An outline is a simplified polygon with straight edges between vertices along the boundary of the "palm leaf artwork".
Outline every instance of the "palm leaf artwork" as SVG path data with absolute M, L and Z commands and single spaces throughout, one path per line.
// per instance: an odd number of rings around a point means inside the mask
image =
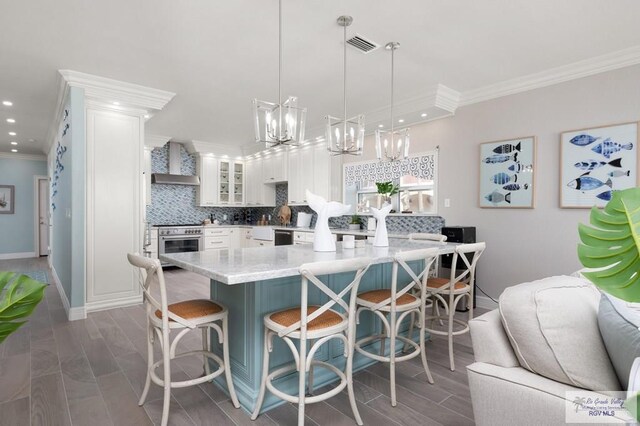
M 631 302 L 640 302 L 640 188 L 632 188 L 620 191 L 614 191 L 612 197 L 603 210 L 592 208 L 590 216 L 591 227 L 579 223 L 579 235 L 583 244 L 578 244 L 578 255 L 581 262 L 586 268 L 592 268 L 596 270 L 582 273 L 586 277 L 602 290 L 618 298 Z
M 27 321 L 16 321 L 30 315 L 44 296 L 44 292 L 46 285 L 25 275 L 21 275 L 11 272 L 0 272 L 0 344 L 12 333 Z

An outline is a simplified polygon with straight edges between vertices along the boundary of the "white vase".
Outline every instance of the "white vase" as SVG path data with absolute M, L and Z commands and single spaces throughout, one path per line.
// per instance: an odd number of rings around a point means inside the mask
M 377 221 L 377 225 L 373 242 L 373 247 L 388 247 L 389 245 L 387 229 L 386 222 L 386 217 L 390 212 L 392 208 L 392 204 L 388 204 L 379 209 L 371 208 L 373 215 Z
M 327 202 L 323 197 L 313 194 L 307 190 L 306 194 L 309 205 L 317 214 L 316 225 L 315 225 L 313 246 L 314 251 L 323 252 L 336 252 L 336 245 L 333 236 L 330 231 L 328 224 L 328 218 L 333 217 L 341 216 L 348 213 L 351 206 L 336 202 Z

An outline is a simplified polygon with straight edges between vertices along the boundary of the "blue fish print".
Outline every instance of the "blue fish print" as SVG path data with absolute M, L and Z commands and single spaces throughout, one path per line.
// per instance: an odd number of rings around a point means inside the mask
M 612 191 L 605 191 L 595 196 L 599 199 L 606 201 L 610 201 L 612 197 Z
M 601 167 L 605 165 L 609 165 L 613 167 L 622 167 L 621 162 L 621 158 L 619 158 L 608 162 L 595 160 L 591 159 L 584 161 L 578 162 L 574 164 L 575 167 L 584 170 L 591 171 L 597 168 Z
M 505 201 L 508 203 L 512 202 L 511 201 L 511 193 L 503 194 L 497 191 L 493 191 L 492 193 L 485 196 L 485 200 L 486 199 L 490 202 L 494 203 L 499 203 Z
M 626 176 L 630 176 L 630 170 L 625 171 L 627 172 L 620 170 L 616 170 L 611 172 L 610 173 L 609 171 L 608 176 L 613 177 L 619 177 Z
M 517 153 L 516 151 L 513 155 L 509 154 L 498 154 L 492 155 L 483 159 L 482 162 L 489 164 L 502 163 L 510 160 L 517 161 Z
M 585 146 L 590 144 L 601 138 L 599 137 L 594 137 L 590 135 L 586 134 L 581 134 L 574 137 L 570 140 L 571 143 L 578 146 Z
M 607 186 L 612 189 L 612 183 L 611 179 L 608 179 L 607 182 L 603 182 L 596 178 L 594 178 L 585 173 L 576 179 L 569 182 L 567 185 L 570 188 L 583 191 L 593 190 L 598 188 L 602 186 Z
M 513 164 L 508 167 L 508 170 L 518 173 L 524 171 L 528 172 L 533 170 L 533 168 L 532 164 L 526 165 L 522 165 L 520 162 Z
M 624 145 L 614 142 L 609 138 L 607 138 L 602 142 L 594 146 L 591 150 L 599 154 L 602 154 L 605 158 L 609 159 L 611 155 L 623 149 L 627 150 L 631 150 L 633 147 L 633 143 L 629 143 Z
M 525 190 L 529 188 L 529 185 L 525 183 L 526 184 L 521 185 L 516 183 L 512 183 L 510 184 L 505 185 L 502 187 L 504 190 L 513 191 L 519 191 L 517 190 L 523 189 Z
M 507 183 L 511 181 L 516 182 L 517 180 L 517 175 L 515 175 L 511 176 L 506 173 L 501 172 L 496 174 L 490 178 L 490 181 L 496 184 L 502 185 Z
M 507 154 L 516 151 L 521 151 L 521 142 L 518 142 L 517 145 L 505 144 L 499 146 L 493 149 L 494 154 L 495 153 L 502 154 Z

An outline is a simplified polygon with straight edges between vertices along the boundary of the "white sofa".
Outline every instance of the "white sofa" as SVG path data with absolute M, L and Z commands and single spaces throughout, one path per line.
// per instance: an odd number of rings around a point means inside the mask
M 476 318 L 469 323 L 476 362 L 467 367 L 475 421 L 479 426 L 522 425 L 566 425 L 567 408 L 572 409 L 571 391 L 582 391 L 581 396 L 606 399 L 608 395 L 588 389 L 620 390 L 620 386 L 599 333 L 597 318 L 599 294 L 590 283 L 575 277 L 554 277 L 510 288 L 501 295 L 499 308 Z M 629 414 L 624 412 L 615 414 L 624 420 Z

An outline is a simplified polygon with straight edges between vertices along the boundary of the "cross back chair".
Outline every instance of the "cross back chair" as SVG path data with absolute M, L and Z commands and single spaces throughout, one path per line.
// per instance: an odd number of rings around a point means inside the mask
M 358 321 L 362 311 L 368 310 L 381 319 L 383 327 L 383 333 L 379 335 L 368 336 L 356 342 L 355 349 L 365 356 L 381 362 L 386 362 L 390 364 L 390 385 L 392 406 L 396 406 L 395 373 L 395 364 L 421 355 L 422 362 L 429 384 L 434 382 L 428 366 L 425 347 L 425 330 L 426 302 L 427 294 L 426 289 L 429 272 L 440 251 L 436 248 L 426 248 L 397 253 L 394 258 L 390 288 L 370 291 L 359 294 L 357 300 L 358 307 L 357 316 Z M 411 314 L 410 331 L 408 337 L 399 335 L 399 328 L 403 320 Z M 364 349 L 363 346 L 376 340 L 380 340 L 380 354 L 375 354 Z M 413 323 L 417 314 L 420 333 L 418 344 L 412 340 Z M 403 342 L 406 348 L 411 347 L 411 352 L 398 356 L 396 352 L 396 340 Z M 416 274 L 407 262 L 417 261 L 424 260 L 424 267 L 420 273 Z M 410 276 L 410 281 L 398 289 L 399 273 L 403 271 Z M 389 340 L 389 355 L 385 355 L 385 340 Z M 417 294 L 409 292 L 418 287 Z
M 453 336 L 464 334 L 469 331 L 468 321 L 473 319 L 473 300 L 476 265 L 486 246 L 484 242 L 469 244 L 456 245 L 452 260 L 450 278 L 432 278 L 428 280 L 427 291 L 433 300 L 432 314 L 427 319 L 430 325 L 425 329 L 430 333 L 438 335 L 444 335 L 448 337 L 448 346 L 450 362 L 450 369 L 454 372 L 455 366 L 453 352 Z M 466 321 L 454 317 L 458 302 L 465 297 L 467 298 L 468 310 L 468 320 Z M 447 322 L 447 330 L 432 328 L 435 320 Z M 441 315 L 434 308 L 439 304 L 445 307 L 445 315 Z M 462 327 L 454 331 L 454 323 Z
M 140 284 L 142 288 L 147 317 L 147 345 L 148 351 L 147 360 L 148 364 L 145 385 L 139 403 L 141 407 L 145 402 L 151 382 L 164 388 L 164 395 L 161 425 L 167 426 L 171 398 L 170 393 L 172 388 L 188 387 L 210 381 L 224 373 L 232 403 L 236 408 L 240 407 L 234 388 L 230 370 L 228 346 L 228 311 L 222 304 L 208 300 L 189 300 L 168 305 L 164 276 L 159 260 L 145 257 L 135 254 L 128 254 L 127 257 L 130 264 L 140 269 L 142 277 Z M 171 382 L 171 360 L 192 355 L 203 356 L 205 376 L 194 379 L 175 382 Z M 203 339 L 203 349 L 176 354 L 177 343 L 190 331 L 201 328 Z M 215 330 L 223 350 L 223 359 L 210 351 L 209 330 Z M 162 360 L 154 362 L 154 342 L 157 337 L 162 353 Z M 151 293 L 151 286 L 155 281 L 159 286 L 160 301 Z M 218 368 L 212 372 L 208 360 L 217 362 Z M 163 379 L 156 374 L 156 369 L 163 366 Z M 178 332 L 171 342 L 170 333 L 173 329 Z
M 355 339 L 355 313 L 357 289 L 363 276 L 370 264 L 370 258 L 356 258 L 342 260 L 311 263 L 302 265 L 299 269 L 301 276 L 301 306 L 268 314 L 264 318 L 264 347 L 261 385 L 256 406 L 251 418 L 255 420 L 260 412 L 267 389 L 276 396 L 284 400 L 298 405 L 298 425 L 303 426 L 305 417 L 305 405 L 322 401 L 332 397 L 347 387 L 350 402 L 357 425 L 363 424 L 357 407 L 353 389 L 352 369 L 353 365 L 353 347 Z M 319 348 L 333 338 L 343 342 L 346 367 L 344 372 L 332 365 L 312 358 Z M 294 357 L 294 363 L 269 372 L 269 355 L 273 348 L 273 339 L 276 335 L 288 345 Z M 327 368 L 340 378 L 340 383 L 334 388 L 319 395 L 311 395 L 313 390 L 313 367 Z M 272 381 L 293 371 L 299 371 L 298 395 L 290 395 L 275 388 Z M 354 271 L 355 275 L 352 282 L 336 293 L 317 277 Z M 308 292 L 309 282 L 330 299 L 322 305 L 308 305 Z M 335 311 L 334 307 L 341 307 L 343 312 Z M 299 350 L 295 346 L 294 340 L 299 341 Z M 309 394 L 307 396 L 307 372 Z M 349 299 L 348 303 L 344 301 L 345 296 Z

